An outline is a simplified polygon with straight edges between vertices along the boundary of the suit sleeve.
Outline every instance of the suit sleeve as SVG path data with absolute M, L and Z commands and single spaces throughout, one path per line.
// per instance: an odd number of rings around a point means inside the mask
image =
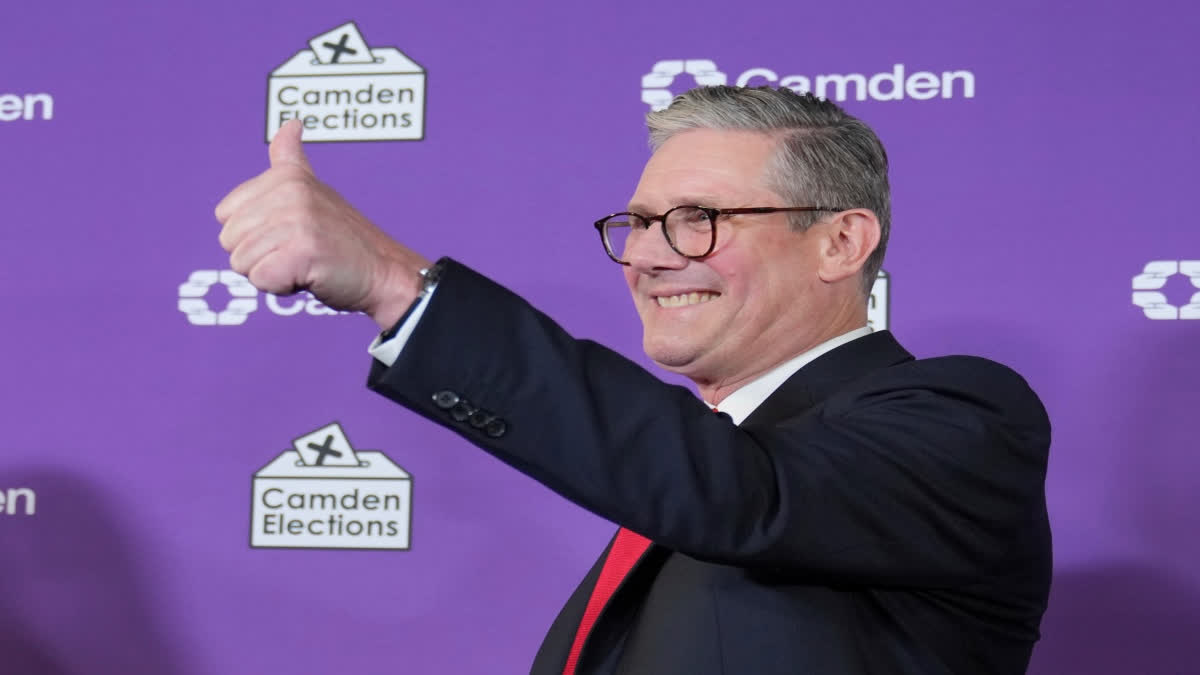
M 372 389 L 446 427 L 582 507 L 636 531 L 673 550 L 713 562 L 889 584 L 968 583 L 983 570 L 1009 561 L 1014 541 L 1038 535 L 1031 528 L 1044 519 L 1043 485 L 1049 430 L 1040 404 L 1017 375 L 993 363 L 986 395 L 974 381 L 934 362 L 916 362 L 919 377 L 874 378 L 871 387 L 840 392 L 819 411 L 768 429 L 746 431 L 711 413 L 688 389 L 665 384 L 628 359 L 594 342 L 576 339 L 516 295 L 451 260 L 429 307 L 393 366 L 374 365 L 368 383 Z M 445 403 L 461 398 L 458 414 Z

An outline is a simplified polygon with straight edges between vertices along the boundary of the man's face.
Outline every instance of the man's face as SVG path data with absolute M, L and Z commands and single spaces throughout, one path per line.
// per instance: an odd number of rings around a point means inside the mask
M 665 369 L 685 375 L 705 389 L 743 383 L 813 345 L 822 328 L 813 321 L 829 298 L 817 275 L 819 236 L 795 231 L 789 226 L 787 213 L 720 216 L 717 221 L 718 249 L 705 259 L 687 259 L 669 248 L 658 222 L 628 252 L 629 266 L 622 268 L 644 328 L 644 348 L 648 356 Z M 628 210 L 646 215 L 658 215 L 677 205 L 697 205 L 717 208 L 792 206 L 767 186 L 766 168 L 778 141 L 765 133 L 696 129 L 673 136 L 654 153 L 645 168 Z

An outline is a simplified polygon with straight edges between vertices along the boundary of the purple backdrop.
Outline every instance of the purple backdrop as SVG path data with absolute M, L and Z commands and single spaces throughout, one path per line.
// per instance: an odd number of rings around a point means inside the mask
M 641 361 L 639 327 L 616 266 L 605 258 L 589 222 L 625 204 L 645 159 L 643 76 L 685 61 L 669 91 L 712 77 L 819 83 L 877 129 L 892 156 L 895 222 L 888 260 L 890 327 L 919 355 L 966 352 L 1000 359 L 1027 375 L 1050 409 L 1055 429 L 1048 488 L 1056 545 L 1056 582 L 1031 673 L 1196 673 L 1194 637 L 1200 630 L 1200 474 L 1195 417 L 1200 407 L 1200 322 L 1186 306 L 1199 287 L 1200 234 L 1191 218 L 1197 145 L 1194 30 L 1200 10 L 1180 3 L 1123 1 L 1064 8 L 1025 0 L 969 9 L 960 3 L 688 3 L 607 2 L 588 10 L 569 3 L 246 3 L 64 3 L 8 3 L 0 12 L 0 292 L 4 301 L 0 537 L 0 673 L 523 673 L 547 625 L 613 529 L 451 435 L 368 392 L 364 386 L 373 324 L 363 317 L 315 315 L 258 294 L 216 326 L 180 307 L 237 308 L 237 286 L 180 288 L 195 271 L 227 269 L 211 209 L 227 191 L 266 167 L 270 74 L 320 35 L 353 19 L 372 48 L 395 47 L 426 71 L 397 85 L 371 62 L 359 76 L 407 92 L 410 141 L 311 144 L 308 152 L 319 174 L 392 234 L 433 258 L 448 253 L 513 287 L 579 335 L 598 339 Z M 411 548 L 405 551 L 275 549 L 250 547 L 253 474 L 291 447 L 293 438 L 338 420 L 356 448 L 380 451 L 411 475 Z M 342 127 L 329 140 L 356 140 Z

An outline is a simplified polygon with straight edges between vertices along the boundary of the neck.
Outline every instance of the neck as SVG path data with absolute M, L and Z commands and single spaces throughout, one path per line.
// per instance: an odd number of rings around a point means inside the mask
M 712 405 L 717 406 L 732 393 L 763 376 L 781 365 L 830 340 L 867 325 L 865 306 L 861 311 L 842 318 L 828 325 L 822 330 L 806 337 L 767 357 L 747 363 L 745 367 L 737 372 L 718 377 L 691 377 L 701 398 Z

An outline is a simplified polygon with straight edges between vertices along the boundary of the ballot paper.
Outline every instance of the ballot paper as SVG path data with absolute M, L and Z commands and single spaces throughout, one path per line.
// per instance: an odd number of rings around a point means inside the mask
M 359 460 L 340 425 L 335 422 L 293 440 L 293 446 L 306 466 L 359 466 Z
M 303 141 L 311 142 L 422 140 L 424 135 L 426 72 L 421 66 L 394 47 L 370 47 L 354 22 L 349 22 L 307 40 L 308 48 L 299 51 L 272 72 L 268 79 L 268 99 L 265 140 L 270 141 L 281 126 L 289 120 L 298 119 L 304 126 Z
M 348 63 L 374 63 L 374 58 L 361 33 L 354 22 L 349 22 L 332 30 L 315 37 L 309 41 L 310 48 L 317 59 L 321 64 Z

